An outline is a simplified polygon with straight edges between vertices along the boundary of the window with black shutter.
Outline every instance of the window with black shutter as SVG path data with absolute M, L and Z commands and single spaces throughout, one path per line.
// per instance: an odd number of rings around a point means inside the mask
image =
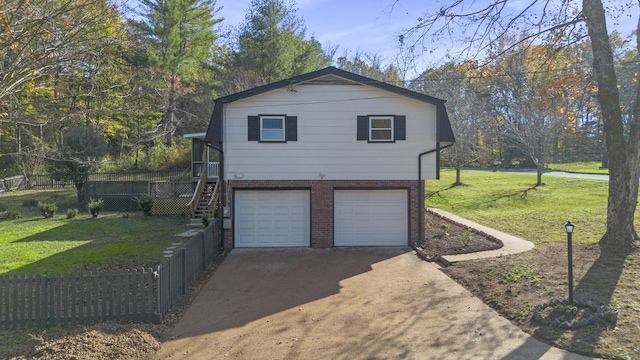
M 406 140 L 406 116 L 402 115 L 369 115 L 365 116 L 357 116 L 357 140 L 365 140 L 369 142 L 394 142 L 400 140 Z
M 248 116 L 248 141 L 271 142 L 278 142 L 297 141 L 297 116 L 275 115 L 260 115 L 256 116 Z

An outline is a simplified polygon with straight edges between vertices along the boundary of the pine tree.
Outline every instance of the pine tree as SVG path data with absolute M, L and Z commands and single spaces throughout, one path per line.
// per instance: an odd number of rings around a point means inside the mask
M 145 9 L 144 16 L 144 22 L 150 42 L 149 55 L 152 65 L 163 73 L 166 85 L 163 91 L 165 95 L 166 106 L 165 110 L 166 120 L 165 124 L 169 135 L 168 141 L 171 142 L 173 132 L 175 128 L 175 116 L 176 104 L 181 79 L 194 76 L 205 62 L 212 57 L 212 50 L 218 37 L 214 26 L 222 20 L 215 18 L 215 0 L 140 0 Z

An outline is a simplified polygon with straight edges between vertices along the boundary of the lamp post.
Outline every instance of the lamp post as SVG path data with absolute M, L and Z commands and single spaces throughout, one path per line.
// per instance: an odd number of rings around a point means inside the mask
M 568 249 L 568 266 L 569 288 L 569 304 L 574 306 L 573 291 L 573 283 L 572 260 L 572 235 L 575 225 L 570 220 L 564 225 L 566 230 L 567 235 Z

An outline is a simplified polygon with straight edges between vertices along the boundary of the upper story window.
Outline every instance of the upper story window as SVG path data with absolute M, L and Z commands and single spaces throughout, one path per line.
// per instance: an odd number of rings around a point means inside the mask
M 357 117 L 357 140 L 365 140 L 369 142 L 377 142 L 381 143 L 386 142 L 395 142 L 401 140 L 406 140 L 406 115 L 362 115 Z
M 297 116 L 279 115 L 259 115 L 255 116 L 248 116 L 248 141 L 252 141 L 277 143 L 281 143 L 291 141 L 297 141 Z
M 369 141 L 394 141 L 393 126 L 393 117 L 375 117 L 371 116 L 373 117 L 369 117 Z
M 260 141 L 276 141 L 280 142 L 285 141 L 285 116 L 260 116 Z

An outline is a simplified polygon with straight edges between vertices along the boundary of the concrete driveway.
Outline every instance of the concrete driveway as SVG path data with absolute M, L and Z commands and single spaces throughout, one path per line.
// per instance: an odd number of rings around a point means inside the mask
M 436 265 L 422 261 L 409 248 L 333 248 L 335 249 L 233 250 L 215 273 L 176 326 L 154 358 L 215 359 L 585 359 L 580 356 L 562 351 L 535 340 L 507 321 L 437 269 Z

